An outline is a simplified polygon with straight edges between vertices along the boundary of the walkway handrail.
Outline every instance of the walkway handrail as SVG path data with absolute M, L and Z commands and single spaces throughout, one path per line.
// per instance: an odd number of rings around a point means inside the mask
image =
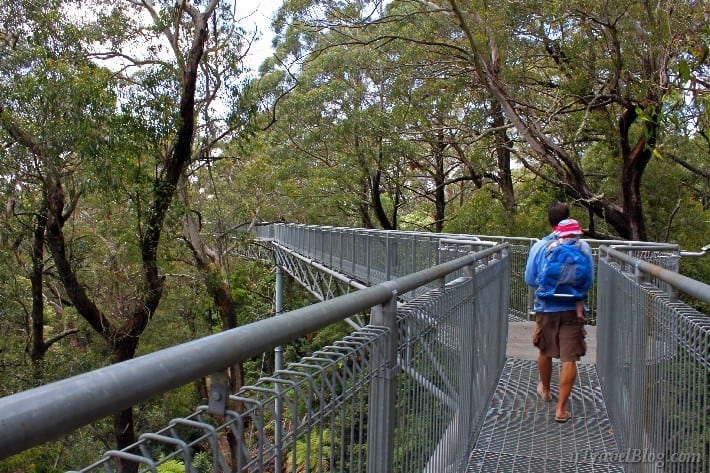
M 710 302 L 710 285 L 683 275 L 678 273 L 639 259 L 620 251 L 621 248 L 627 248 L 637 250 L 641 248 L 639 246 L 619 247 L 614 247 L 602 246 L 600 249 L 600 256 L 604 256 L 608 255 L 626 263 L 635 269 L 657 278 L 661 280 L 682 292 L 705 302 Z M 657 249 L 654 247 L 648 247 L 652 250 Z
M 478 260 L 487 258 L 507 248 L 508 244 L 502 244 L 388 282 L 293 311 L 278 317 L 263 320 L 79 375 L 0 399 L 0 459 L 40 444 L 119 411 L 205 376 L 222 371 L 230 365 L 257 355 L 368 309 L 388 303 L 394 294 L 404 294 L 472 264 Z
M 470 251 L 471 246 L 481 247 L 492 242 L 509 244 L 509 259 L 511 266 L 510 317 L 514 319 L 529 319 L 532 312 L 532 292 L 523 280 L 524 271 L 529 250 L 538 238 L 514 237 L 473 234 L 457 234 L 320 226 L 300 224 L 272 223 L 253 227 L 252 231 L 261 240 L 277 240 L 302 254 L 319 261 L 334 270 L 356 278 L 366 284 L 373 285 L 396 276 L 415 271 L 422 268 L 411 269 L 415 260 L 429 267 L 444 258 L 458 255 L 462 251 Z M 651 260 L 677 272 L 681 253 L 678 244 L 617 240 L 583 239 L 591 246 L 596 261 L 600 246 L 623 245 L 632 247 L 630 251 L 643 253 L 642 258 Z M 388 240 L 411 241 L 417 244 L 407 251 L 408 262 L 402 257 L 397 268 L 393 268 L 390 259 L 383 257 Z M 594 325 L 596 321 L 596 281 L 590 290 L 588 305 L 590 309 L 589 323 Z M 362 239 L 355 250 L 355 239 Z M 331 251 L 334 243 L 337 248 L 337 252 Z M 367 268 L 367 273 L 359 272 L 363 268 Z M 443 250 L 447 248 L 451 250 L 450 254 Z M 401 269 L 405 269 L 405 273 L 397 273 Z M 378 246 L 382 247 L 378 253 Z
M 630 249 L 605 247 L 600 247 L 598 306 L 600 315 L 597 326 L 597 369 L 608 411 L 621 451 L 643 452 L 644 457 L 674 463 L 684 471 L 707 471 L 708 446 L 707 435 L 710 424 L 708 413 L 707 393 L 710 370 L 710 317 L 678 300 L 677 293 L 683 293 L 701 301 L 710 302 L 710 285 L 697 281 L 624 253 Z M 628 463 L 626 471 L 633 472 L 659 471 L 653 462 Z
M 703 257 L 709 255 L 710 255 L 710 244 L 703 246 L 700 251 L 695 252 L 691 251 L 681 251 L 681 256 L 699 257 Z

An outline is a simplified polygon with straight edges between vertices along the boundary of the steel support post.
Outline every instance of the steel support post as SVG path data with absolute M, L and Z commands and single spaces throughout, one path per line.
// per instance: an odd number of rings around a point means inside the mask
M 371 325 L 387 327 L 389 333 L 379 350 L 374 353 L 372 367 L 381 367 L 373 377 L 370 387 L 370 396 L 368 410 L 368 434 L 367 473 L 392 472 L 394 445 L 394 435 L 396 419 L 397 365 L 398 332 L 397 327 L 397 290 L 392 288 L 392 297 L 386 304 L 372 308 Z
M 281 383 L 276 383 L 277 396 L 275 402 L 274 424 L 275 422 L 274 443 L 277 449 L 281 449 L 282 439 L 282 422 L 281 415 L 283 410 L 282 405 L 281 392 L 282 388 Z M 276 265 L 275 295 L 275 316 L 280 316 L 283 312 L 283 269 L 281 265 Z M 274 348 L 274 364 L 276 373 L 282 369 L 283 358 L 282 349 L 280 345 Z M 281 452 L 277 451 L 275 458 L 275 471 L 280 472 L 282 469 L 281 465 L 282 461 Z
M 356 233 L 352 231 L 351 236 L 351 264 L 352 262 L 351 276 L 356 277 L 359 275 L 356 272 Z M 364 282 L 369 283 L 369 280 Z
M 370 233 L 365 235 L 366 249 L 366 266 L 367 264 L 366 273 L 366 283 L 372 286 L 372 280 L 370 275 L 371 273 L 372 262 L 371 253 L 371 242 L 372 238 Z
M 385 250 L 385 259 L 386 263 L 385 274 L 386 275 L 385 280 L 388 281 L 391 279 L 392 263 L 393 254 L 390 248 L 390 232 L 386 233 Z

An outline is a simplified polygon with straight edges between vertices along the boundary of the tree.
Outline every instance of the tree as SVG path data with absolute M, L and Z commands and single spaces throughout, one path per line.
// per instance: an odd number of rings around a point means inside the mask
M 501 5 L 451 0 L 443 3 L 417 2 L 430 16 L 448 18 L 456 24 L 464 42 L 441 42 L 436 48 L 453 50 L 455 55 L 465 60 L 528 147 L 529 159 L 521 158 L 528 169 L 564 189 L 567 195 L 603 219 L 623 238 L 643 239 L 647 237 L 641 194 L 641 182 L 648 163 L 659 151 L 662 139 L 662 122 L 667 117 L 666 103 L 673 94 L 684 91 L 688 75 L 678 72 L 684 70 L 707 75 L 707 66 L 689 50 L 689 37 L 698 37 L 697 24 L 685 22 L 688 17 L 699 17 L 703 14 L 692 1 L 666 9 L 662 2 L 610 6 L 585 3 L 578 6 L 565 2 L 543 11 L 535 6 L 507 2 Z M 606 116 L 617 128 L 615 148 L 620 159 L 619 200 L 595 192 L 582 164 L 589 138 L 598 130 L 590 127 L 589 116 Z M 512 47 L 502 48 L 508 31 L 513 31 Z
M 37 377 L 41 378 L 41 361 L 50 346 L 77 331 L 69 328 L 46 341 L 44 331 L 45 298 L 60 312 L 63 302 L 56 289 L 45 293 L 46 260 L 44 252 L 50 215 L 49 200 L 46 190 L 52 176 L 61 175 L 69 178 L 80 161 L 94 159 L 105 147 L 100 134 L 115 102 L 115 98 L 107 89 L 108 75 L 79 56 L 72 45 L 83 32 L 79 30 L 61 29 L 62 20 L 56 1 L 41 9 L 31 3 L 15 2 L 7 7 L 7 19 L 0 43 L 3 54 L 0 70 L 4 78 L 0 103 L 0 134 L 5 144 L 2 155 L 5 166 L 6 198 L 6 217 L 16 217 L 25 230 L 16 236 L 16 256 L 22 265 L 21 243 L 29 237 L 32 246 L 25 250 L 32 262 L 29 278 L 31 283 L 32 303 L 30 314 L 32 325 L 31 357 L 35 364 Z M 23 25 L 33 31 L 33 36 L 19 34 Z M 84 114 L 87 109 L 93 112 L 89 120 Z M 74 209 L 75 200 L 67 209 L 70 214 Z
M 321 36 L 305 34 L 296 27 L 288 28 L 279 51 L 286 55 L 298 35 L 313 39 L 310 43 L 305 40 L 299 45 L 298 54 L 314 51 L 319 51 L 301 66 L 295 90 L 278 106 L 279 119 L 270 133 L 283 156 L 291 156 L 297 168 L 306 169 L 309 176 L 321 179 L 318 194 L 332 195 L 341 202 L 341 210 L 360 219 L 361 225 L 370 228 L 377 226 L 387 229 L 397 228 L 399 210 L 403 204 L 404 167 L 407 153 L 406 142 L 396 133 L 390 91 L 394 78 L 393 71 L 388 65 L 387 53 L 377 56 L 363 48 L 342 44 L 336 49 L 332 45 L 343 38 L 326 34 Z M 279 75 L 279 64 L 273 64 L 272 75 Z M 283 81 L 293 80 L 291 76 L 281 75 Z
M 208 155 L 214 144 L 243 124 L 244 107 L 235 107 L 213 120 L 215 106 L 222 87 L 230 87 L 229 101 L 239 99 L 238 64 L 243 38 L 230 20 L 231 11 L 213 0 L 200 8 L 192 3 L 158 5 L 148 0 L 109 6 L 95 11 L 96 22 L 76 18 L 70 2 L 53 1 L 39 9 L 31 2 L 9 9 L 9 25 L 3 34 L 3 73 L 8 79 L 0 106 L 0 123 L 10 144 L 33 158 L 32 181 L 41 195 L 35 232 L 36 249 L 41 248 L 43 232 L 66 300 L 110 344 L 114 363 L 134 357 L 141 336 L 157 309 L 164 291 L 164 277 L 160 273 L 160 250 L 165 226 L 179 184 L 190 164 Z M 83 278 L 82 264 L 72 238 L 73 221 L 84 219 L 80 199 L 90 192 L 103 192 L 108 203 L 120 189 L 133 215 L 125 221 L 136 226 L 135 252 L 129 255 L 127 271 L 135 271 L 135 285 L 124 287 L 123 304 L 114 312 L 102 308 L 101 287 L 93 287 Z M 118 449 L 134 442 L 133 415 L 130 409 L 114 416 L 114 427 Z M 139 37 L 147 38 L 144 51 L 125 47 Z M 208 131 L 194 149 L 198 125 Z M 35 275 L 42 275 L 41 254 L 37 250 Z M 102 60 L 118 70 L 117 74 L 96 65 Z M 147 11 L 154 24 L 144 24 L 140 11 Z M 22 35 L 20 25 L 28 25 L 34 35 Z M 34 110 L 47 111 L 39 117 Z
M 476 185 L 483 176 L 495 182 L 508 217 L 514 214 L 516 206 L 511 167 L 512 157 L 551 186 L 559 187 L 569 199 L 588 210 L 591 230 L 597 232 L 596 218 L 607 227 L 598 231 L 601 236 L 612 232 L 624 238 L 647 239 L 642 180 L 650 162 L 669 154 L 664 145 L 669 136 L 688 130 L 705 137 L 708 45 L 703 39 L 704 12 L 697 2 L 641 2 L 610 6 L 605 2 L 482 2 L 474 0 L 405 0 L 389 4 L 386 11 L 379 2 L 333 4 L 319 1 L 285 5 L 276 25 L 293 24 L 280 38 L 289 59 L 329 53 L 331 48 L 362 46 L 378 52 L 415 48 L 425 52 L 419 62 L 439 75 L 415 74 L 421 83 L 468 78 L 468 91 L 488 106 L 489 124 L 478 128 L 479 136 L 492 136 L 491 147 L 495 156 L 494 167 L 469 176 Z M 606 160 L 615 160 L 611 175 L 601 175 L 589 163 L 597 160 L 589 153 L 602 153 Z M 673 159 L 692 173 L 703 175 L 708 171 L 691 165 L 686 156 Z M 464 166 L 470 155 L 464 146 L 456 150 Z M 613 188 L 613 193 L 600 193 L 601 187 Z M 411 67 L 411 71 L 423 72 L 425 68 Z

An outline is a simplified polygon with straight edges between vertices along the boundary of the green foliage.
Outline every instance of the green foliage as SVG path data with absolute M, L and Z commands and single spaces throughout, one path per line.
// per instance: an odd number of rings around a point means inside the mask
M 171 459 L 166 461 L 159 465 L 158 465 L 157 469 L 158 473 L 185 473 L 185 466 L 183 462 L 178 460 Z
M 707 284 L 710 279 L 710 257 L 706 256 L 702 257 L 681 257 L 679 272 L 684 275 L 693 279 L 703 282 Z M 710 303 L 701 301 L 681 293 L 681 300 L 690 305 L 703 314 L 710 314 Z
M 192 460 L 192 466 L 195 472 L 196 473 L 209 473 L 212 471 L 213 461 L 210 454 L 207 452 L 199 452 L 195 454 Z
M 407 231 L 425 231 L 432 228 L 434 221 L 433 217 L 426 211 L 419 209 L 414 209 L 401 217 L 400 222 L 400 229 Z
M 62 453 L 61 445 L 53 443 L 27 450 L 4 460 L 0 460 L 0 473 L 59 473 L 60 470 L 53 467 L 57 459 Z
M 307 437 L 298 439 L 294 448 L 285 454 L 284 466 L 286 471 L 294 471 L 299 472 L 323 470 L 328 471 L 331 460 L 331 431 L 328 429 L 316 429 L 310 431 Z M 335 442 L 339 442 L 336 437 Z
M 468 199 L 451 215 L 450 219 L 445 228 L 447 232 L 456 233 L 492 235 L 500 234 L 499 230 L 504 224 L 504 212 L 500 202 L 491 197 L 490 193 L 485 192 L 478 192 Z

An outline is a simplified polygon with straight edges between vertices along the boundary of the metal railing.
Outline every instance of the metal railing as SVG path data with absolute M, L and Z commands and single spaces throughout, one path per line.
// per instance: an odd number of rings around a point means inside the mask
M 469 251 L 476 251 L 496 243 L 508 243 L 511 273 L 509 303 L 510 317 L 514 320 L 531 320 L 532 316 L 532 292 L 523 279 L 529 250 L 538 239 L 532 238 L 483 235 L 467 235 L 423 232 L 361 229 L 293 224 L 256 225 L 252 231 L 261 239 L 275 239 L 305 256 L 333 270 L 351 277 L 366 285 L 373 285 L 459 256 Z M 680 251 L 679 245 L 647 242 L 585 239 L 592 249 L 596 268 L 600 245 L 621 245 L 630 247 L 629 253 L 675 272 L 679 269 Z M 590 310 L 588 324 L 596 324 L 596 281 L 591 287 L 587 304 Z
M 598 307 L 600 315 L 597 326 L 597 368 L 604 395 L 621 450 L 628 453 L 627 472 L 707 472 L 710 465 L 710 317 L 676 300 L 679 292 L 706 302 L 710 302 L 710 286 L 627 254 L 628 248 L 601 247 L 600 251 Z
M 144 470 L 157 471 L 157 466 L 172 459 L 183 462 L 186 471 L 226 471 L 231 464 L 238 471 L 369 471 L 461 471 L 504 363 L 507 332 L 507 299 L 509 272 L 508 246 L 504 243 L 368 288 L 261 321 L 0 399 L 0 459 L 51 439 L 130 406 L 210 374 L 210 406 L 200 406 L 191 416 L 173 420 L 159 432 L 142 434 L 136 444 L 121 451 L 107 451 L 101 460 L 80 471 L 117 471 L 119 461 L 138 463 Z M 371 324 L 340 341 L 229 396 L 219 373 L 227 367 L 365 310 L 372 310 Z M 401 298 L 423 287 L 432 289 L 407 301 Z M 233 450 L 225 449 L 223 439 L 231 439 Z
M 520 284 L 531 239 L 512 239 L 514 244 L 495 242 L 506 238 L 376 231 L 278 224 L 259 228 L 260 235 L 310 258 L 375 285 L 295 311 L 12 396 L 0 399 L 0 459 L 212 373 L 210 403 L 184 418 L 174 419 L 159 432 L 142 434 L 136 444 L 122 451 L 112 451 L 82 471 L 115 470 L 118 461 L 135 462 L 154 472 L 159 464 L 174 459 L 183 462 L 187 471 L 220 471 L 233 464 L 238 471 L 311 471 L 428 472 L 461 471 L 504 362 L 509 305 L 525 300 L 522 310 L 527 314 L 527 288 Z M 615 425 L 624 446 L 657 455 L 698 454 L 708 457 L 708 318 L 674 300 L 677 290 L 707 300 L 707 286 L 677 275 L 677 247 L 639 244 L 626 248 L 600 248 L 600 287 L 599 368 Z M 370 309 L 372 324 L 231 396 L 217 374 L 228 366 Z M 692 462 L 675 462 L 664 471 L 703 471 Z M 669 271 L 639 260 L 638 255 L 664 265 Z M 224 439 L 231 439 L 232 452 L 225 448 Z
M 310 269 L 317 268 L 320 273 L 331 272 L 350 278 L 349 283 L 356 287 L 371 286 L 454 259 L 466 254 L 495 246 L 494 242 L 481 241 L 477 238 L 444 234 L 312 226 L 292 224 L 276 224 L 267 232 L 272 240 L 278 243 L 274 247 L 276 260 L 279 265 L 284 259 L 284 248 L 298 254 Z M 286 264 L 284 268 L 321 300 L 322 288 L 312 287 L 316 281 L 303 277 L 303 268 L 298 275 L 294 270 L 295 266 L 292 259 L 290 264 Z M 434 288 L 437 284 L 429 284 L 401 297 L 411 299 Z M 461 271 L 447 275 L 449 281 L 462 275 Z
M 405 473 L 420 471 L 431 473 L 465 471 L 467 460 L 505 362 L 508 319 L 509 264 L 506 259 L 478 260 L 471 268 L 471 277 L 464 277 L 445 288 L 432 291 L 399 309 L 400 321 L 398 325 L 400 345 L 398 357 L 401 371 L 399 394 L 396 411 L 401 413 L 396 420 L 395 441 L 397 453 L 391 470 L 379 469 L 375 471 L 393 471 Z M 443 314 L 434 320 L 432 314 Z

